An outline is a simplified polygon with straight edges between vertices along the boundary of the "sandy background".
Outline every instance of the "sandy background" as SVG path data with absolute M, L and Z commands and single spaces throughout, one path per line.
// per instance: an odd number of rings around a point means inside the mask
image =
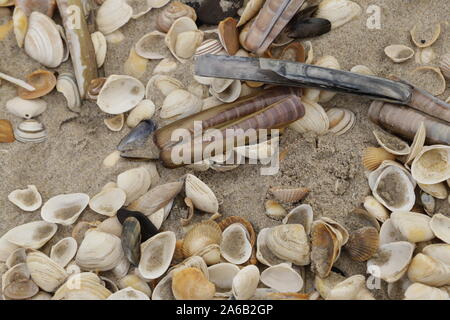
M 361 204 L 369 189 L 360 158 L 364 147 L 377 145 L 371 131 L 375 126 L 367 120 L 367 112 L 370 101 L 363 98 L 339 95 L 323 107 L 343 107 L 354 111 L 358 119 L 355 127 L 345 135 L 338 137 L 331 135 L 316 137 L 309 135 L 303 136 L 288 129 L 282 139 L 281 147 L 288 150 L 286 159 L 281 162 L 280 172 L 274 176 L 260 176 L 259 166 L 247 165 L 225 173 L 211 171 L 195 174 L 212 188 L 220 202 L 220 211 L 224 216 L 240 215 L 249 219 L 257 230 L 280 223 L 264 215 L 264 201 L 268 198 L 267 191 L 270 186 L 304 186 L 312 190 L 304 202 L 312 205 L 316 217 L 327 216 L 347 225 L 352 223 L 347 213 Z M 62 95 L 55 91 L 44 98 L 48 103 L 48 110 L 38 118 L 48 128 L 48 141 L 37 144 L 15 142 L 0 145 L 0 236 L 16 225 L 40 219 L 40 212 L 24 213 L 7 200 L 7 195 L 12 191 L 30 184 L 36 185 L 45 202 L 51 197 L 62 193 L 83 192 L 93 197 L 107 181 L 115 181 L 117 174 L 142 164 L 121 159 L 114 168 L 106 168 L 102 166 L 103 159 L 114 150 L 119 141 L 130 130 L 125 126 L 121 132 L 110 132 L 102 122 L 107 116 L 93 103 L 85 101 L 80 114 L 70 112 Z M 392 74 L 405 77 L 417 66 L 413 58 L 404 64 L 394 64 L 383 53 L 384 47 L 393 44 L 402 44 L 413 47 L 408 33 L 416 22 L 431 23 L 442 22 L 443 30 L 440 39 L 432 46 L 438 56 L 450 51 L 448 18 L 449 4 L 447 0 L 356 0 L 363 9 L 363 14 L 357 19 L 323 36 L 312 40 L 316 58 L 326 54 L 335 56 L 345 71 L 356 65 L 364 64 L 380 76 Z M 126 37 L 119 45 L 109 45 L 104 71 L 106 75 L 122 73 L 124 63 L 131 47 L 144 34 L 154 30 L 155 17 L 161 9 L 156 9 L 137 20 L 131 20 L 122 30 Z M 0 71 L 22 78 L 40 66 L 17 47 L 12 33 L 0 43 Z M 10 120 L 15 127 L 20 123 L 20 119 L 6 112 L 5 103 L 16 95 L 15 87 L 4 82 L 0 87 L 0 118 Z M 185 208 L 181 201 L 183 197 L 179 198 L 163 228 L 182 232 L 178 219 L 186 213 Z M 367 7 L 375 4 L 381 8 L 381 30 L 370 30 L 366 27 Z M 365 272 L 365 264 L 352 262 L 343 254 L 336 265 L 347 275 Z M 157 164 L 162 183 L 172 181 L 191 170 L 185 169 L 168 170 Z M 184 72 L 193 68 L 189 64 L 178 68 L 174 75 L 186 85 L 193 81 L 191 75 Z M 91 212 L 88 207 L 78 220 L 103 220 L 104 216 Z M 54 243 L 73 228 L 60 226 L 57 236 L 46 246 L 47 250 Z M 148 81 L 157 62 L 150 61 L 146 72 L 141 79 L 144 84 Z M 71 70 L 71 62 L 65 62 L 57 71 Z M 442 212 L 450 212 L 443 202 L 438 202 Z M 196 220 L 208 217 L 196 213 Z M 448 89 L 441 98 L 447 98 L 450 93 Z M 382 293 L 377 290 L 376 295 L 381 297 Z

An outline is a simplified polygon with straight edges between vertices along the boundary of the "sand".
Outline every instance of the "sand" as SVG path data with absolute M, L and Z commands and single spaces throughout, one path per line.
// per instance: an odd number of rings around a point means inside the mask
M 360 97 L 338 95 L 330 102 L 323 105 L 327 108 L 334 107 L 348 108 L 353 111 L 357 118 L 355 127 L 343 136 L 337 137 L 330 134 L 318 137 L 310 134 L 302 135 L 288 129 L 281 139 L 281 148 L 287 150 L 287 157 L 282 161 L 279 173 L 274 176 L 260 176 L 259 166 L 245 165 L 231 171 L 222 173 L 211 171 L 195 174 L 213 190 L 220 202 L 220 213 L 224 216 L 239 215 L 249 219 L 257 230 L 279 224 L 264 214 L 264 201 L 270 198 L 266 191 L 272 186 L 299 186 L 311 188 L 311 192 L 303 202 L 313 206 L 315 217 L 327 216 L 349 226 L 354 222 L 346 214 L 355 208 L 360 207 L 365 196 L 369 194 L 369 188 L 361 161 L 363 148 L 377 145 L 371 131 L 376 127 L 367 119 L 367 111 L 371 101 Z M 109 181 L 115 181 L 118 174 L 142 164 L 121 159 L 112 169 L 102 166 L 103 159 L 113 151 L 120 140 L 130 130 L 126 127 L 120 132 L 110 132 L 102 122 L 107 116 L 93 102 L 85 102 L 80 114 L 70 112 L 62 95 L 55 91 L 44 98 L 48 103 L 48 110 L 38 118 L 48 128 L 48 141 L 37 144 L 15 142 L 11 144 L 0 144 L 0 236 L 16 225 L 40 219 L 40 211 L 29 213 L 22 211 L 7 200 L 8 193 L 31 184 L 36 185 L 45 202 L 51 197 L 62 193 L 83 192 L 93 196 Z M 356 65 L 364 64 L 380 76 L 396 75 L 405 78 L 417 65 L 413 59 L 401 64 L 394 64 L 383 54 L 383 48 L 391 44 L 402 44 L 413 47 L 408 33 L 416 22 L 433 23 L 448 21 L 448 0 L 410 0 L 406 1 L 386 0 L 357 0 L 364 11 L 359 18 L 318 38 L 312 39 L 315 56 L 330 55 L 335 56 L 345 71 Z M 132 20 L 120 30 L 126 35 L 124 42 L 109 46 L 104 71 L 105 75 L 120 74 L 131 47 L 144 34 L 154 29 L 155 19 L 160 9 L 155 9 L 137 20 Z M 0 71 L 22 78 L 40 66 L 17 47 L 14 37 L 11 32 L 6 39 L 0 42 Z M 179 221 L 187 210 L 179 196 L 170 215 L 163 225 L 163 230 L 175 230 L 179 238 L 183 233 Z M 20 119 L 6 112 L 5 103 L 16 95 L 15 87 L 4 82 L 0 87 L 0 118 L 10 120 L 15 127 L 20 123 Z M 365 273 L 365 264 L 352 262 L 344 252 L 336 264 L 346 276 Z M 378 5 L 381 9 L 381 30 L 370 30 L 365 26 L 369 15 L 365 12 L 369 5 Z M 432 46 L 438 56 L 450 51 L 449 33 L 450 27 L 442 22 L 442 37 Z M 176 180 L 191 170 L 184 168 L 172 170 L 165 169 L 157 161 L 162 183 Z M 180 66 L 173 75 L 177 77 L 187 86 L 193 83 L 191 72 L 192 64 Z M 69 234 L 72 227 L 59 227 L 59 233 L 43 248 L 46 253 L 57 240 Z M 104 220 L 103 216 L 92 212 L 88 207 L 77 221 Z M 150 61 L 146 72 L 140 79 L 145 83 L 149 79 L 156 62 Z M 438 201 L 438 210 L 444 213 L 450 213 L 445 201 Z M 61 72 L 71 70 L 71 62 L 66 62 L 55 71 Z M 207 218 L 204 214 L 196 213 L 195 221 Z M 384 297 L 383 290 L 374 290 L 376 297 Z M 447 98 L 450 93 L 449 89 L 439 98 Z M 157 106 L 161 103 L 160 98 L 154 98 Z M 436 65 L 437 59 L 430 64 Z

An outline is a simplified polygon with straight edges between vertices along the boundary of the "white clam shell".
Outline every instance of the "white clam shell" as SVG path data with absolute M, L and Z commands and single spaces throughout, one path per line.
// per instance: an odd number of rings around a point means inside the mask
M 335 285 L 330 291 L 326 299 L 329 300 L 375 300 L 371 294 L 366 287 L 366 278 L 362 275 L 354 275 Z
M 63 194 L 55 196 L 49 199 L 43 206 L 41 210 L 41 216 L 43 220 L 48 222 L 57 223 L 64 225 L 71 225 L 77 220 L 79 216 L 87 206 L 89 202 L 89 195 L 82 193 L 74 193 L 70 194 Z
M 449 300 L 450 298 L 448 292 L 442 289 L 437 288 L 419 283 L 414 283 L 409 286 L 405 292 L 404 296 L 404 300 Z
M 21 209 L 25 211 L 31 212 L 36 210 L 40 208 L 42 204 L 42 198 L 35 185 L 28 185 L 26 189 L 20 190 L 20 189 L 12 191 L 8 196 L 8 200 L 10 201 Z
M 47 132 L 44 125 L 38 121 L 33 119 L 28 119 L 20 123 L 14 131 L 14 133 L 16 140 L 26 143 L 26 142 L 39 143 L 43 141 L 47 138 Z
M 118 175 L 117 179 L 117 183 L 118 187 L 125 191 L 127 196 L 125 206 L 137 199 L 145 193 L 146 193 L 149 188 L 151 184 L 151 179 L 150 174 L 145 167 L 140 167 L 128 170 Z
M 169 73 L 174 71 L 177 69 L 178 65 L 176 61 L 174 59 L 170 58 L 164 58 L 157 64 L 153 70 L 153 74 Z
M 394 44 L 396 45 L 391 45 L 385 48 L 384 51 L 385 53 L 393 62 L 398 63 L 404 62 L 408 60 L 414 56 L 414 50 L 404 45 L 400 45 Z
M 431 184 L 424 184 L 418 183 L 419 188 L 428 194 L 438 199 L 443 199 L 441 200 L 447 199 L 448 195 L 447 187 L 446 186 L 444 182 L 439 182 L 441 183 Z
M 389 243 L 400 241 L 405 241 L 406 239 L 400 232 L 391 219 L 387 219 L 381 226 L 379 234 L 380 245 L 383 245 Z
M 13 15 L 13 20 L 14 32 L 19 48 L 22 48 L 24 44 L 25 37 L 28 29 L 28 18 L 27 16 L 22 9 L 17 6 L 14 8 Z
M 412 212 L 406 212 L 396 211 L 391 214 L 390 218 L 395 227 L 399 230 L 402 235 L 407 241 L 415 243 L 419 242 L 428 241 L 434 238 L 434 235 L 430 227 L 430 222 L 431 218 L 428 216 L 423 214 Z
M 238 223 L 234 223 L 229 226 L 223 231 L 222 236 L 222 240 L 220 246 L 221 254 L 227 261 L 237 265 L 242 264 L 247 261 L 250 257 L 252 253 L 252 247 L 249 238 L 248 232 L 242 224 Z
M 185 188 L 186 196 L 191 199 L 193 203 L 195 208 L 205 212 L 212 213 L 218 212 L 219 205 L 216 197 L 213 191 L 203 182 L 195 176 L 191 174 L 187 174 L 185 182 Z
M 376 199 L 372 196 L 367 196 L 365 197 L 363 205 L 367 212 L 379 221 L 384 222 L 389 218 L 389 214 L 386 208 Z
M 110 75 L 100 91 L 97 99 L 97 103 L 101 110 L 110 114 L 120 114 L 128 111 L 135 107 L 145 96 L 145 89 L 142 83 L 137 79 L 130 76 L 120 75 Z
M 106 271 L 112 269 L 118 265 L 124 255 L 120 238 L 117 237 L 111 234 L 95 230 L 88 231 L 80 246 L 76 256 L 76 262 L 79 267 L 84 270 L 91 270 Z
M 280 292 L 297 292 L 301 290 L 303 286 L 303 280 L 299 273 L 294 270 L 289 264 L 282 263 L 277 265 L 272 266 L 266 269 L 262 272 L 260 277 L 262 282 L 269 287 L 274 289 Z
M 16 116 L 26 119 L 30 119 L 36 117 L 45 112 L 48 103 L 41 99 L 26 100 L 19 97 L 14 98 L 6 102 L 6 107 L 7 111 Z
M 156 279 L 166 272 L 171 262 L 175 250 L 176 242 L 175 232 L 167 231 L 157 234 L 141 244 L 141 257 L 138 268 L 141 275 L 146 279 Z
M 71 237 L 66 237 L 57 242 L 51 249 L 50 254 L 50 258 L 63 268 L 74 258 L 78 249 L 78 245 L 75 239 Z
M 230 82 L 230 83 L 224 90 L 220 92 L 216 92 L 212 86 L 209 91 L 211 94 L 219 100 L 226 103 L 230 103 L 235 101 L 240 97 L 242 89 L 242 85 L 240 81 L 238 80 L 234 80 Z
M 450 266 L 440 261 L 419 252 L 412 260 L 409 266 L 408 271 L 408 278 L 413 282 L 419 282 L 427 285 L 439 287 L 441 286 L 450 285 Z
M 408 155 L 411 150 L 408 144 L 399 138 L 387 132 L 378 129 L 373 131 L 373 133 L 379 145 L 388 152 L 395 155 Z
M 59 31 L 54 21 L 47 16 L 39 12 L 33 11 L 29 18 L 29 25 L 27 33 L 25 37 L 24 46 L 25 52 L 32 58 L 47 67 L 52 68 L 58 67 L 62 62 L 65 56 L 63 41 Z
M 172 291 L 172 280 L 173 272 L 168 272 L 168 273 L 165 277 L 160 280 L 154 289 L 152 295 L 152 300 L 175 300 L 175 298 Z
M 104 220 L 98 225 L 97 230 L 112 234 L 118 237 L 120 237 L 122 232 L 122 225 L 116 216 L 114 216 Z
M 150 300 L 150 298 L 142 292 L 131 287 L 127 287 L 127 288 L 122 289 L 110 295 L 106 300 Z
M 432 145 L 434 146 L 424 147 L 420 153 L 415 158 L 411 166 L 411 173 L 413 178 L 418 182 L 424 184 L 433 184 L 445 181 L 450 178 L 450 146 L 440 145 Z
M 81 102 L 81 98 L 79 92 L 77 83 L 74 75 L 69 73 L 63 73 L 58 76 L 57 81 L 56 87 L 57 91 L 63 94 L 66 99 L 68 108 L 74 112 L 80 112 Z
M 107 43 L 114 44 L 118 44 L 122 42 L 125 38 L 125 35 L 119 30 L 117 30 L 109 34 L 105 34 L 105 38 L 107 42 Z
M 365 75 L 371 76 L 375 76 L 375 74 L 371 69 L 366 66 L 362 65 L 356 65 L 350 69 L 350 72 L 352 72 Z
M 258 234 L 257 239 L 257 248 L 256 257 L 259 262 L 268 266 L 271 266 L 279 264 L 285 262 L 285 260 L 281 259 L 274 254 L 269 248 L 267 245 L 267 237 L 270 231 L 270 228 L 262 228 Z
M 358 4 L 352 1 L 344 0 L 325 0 L 319 3 L 318 11 L 315 16 L 319 18 L 323 18 L 329 20 L 332 25 L 332 29 L 338 28 L 348 22 L 361 15 L 362 9 Z
M 130 263 L 126 257 L 125 255 L 124 255 L 117 265 L 111 270 L 112 274 L 117 278 L 119 279 L 122 278 L 127 275 L 130 269 Z
M 396 281 L 401 278 L 406 271 L 411 260 L 415 245 L 405 241 L 398 241 L 385 244 L 380 246 L 376 255 L 367 262 L 367 272 L 376 276 L 390 283 Z
M 234 264 L 230 263 L 219 263 L 208 267 L 209 281 L 215 284 L 217 290 L 226 292 L 231 290 L 234 277 L 235 277 L 240 270 L 239 267 Z
M 137 126 L 141 121 L 151 119 L 153 116 L 155 112 L 156 108 L 154 103 L 150 100 L 145 99 L 140 102 L 129 114 L 126 122 L 128 127 L 133 128 Z
M 328 131 L 329 127 L 329 120 L 327 114 L 321 105 L 315 102 L 310 101 L 306 99 L 302 99 L 302 103 L 305 108 L 305 114 L 302 118 L 297 120 L 290 124 L 290 128 L 300 133 L 313 132 L 320 135 L 324 134 Z
M 148 297 L 152 296 L 151 295 L 151 290 L 148 284 L 139 276 L 135 274 L 129 274 L 122 278 L 117 282 L 119 288 L 122 289 L 129 287 L 130 287 L 139 291 L 143 293 Z
M 423 247 L 422 253 L 432 258 L 440 261 L 447 265 L 450 265 L 450 244 L 442 244 L 438 243 L 440 244 L 433 244 L 429 245 L 424 248 Z
M 69 277 L 65 283 L 57 290 L 51 300 L 104 300 L 112 294 L 110 291 L 103 286 L 102 281 L 97 275 L 91 272 L 82 272 L 84 273 L 75 274 Z
M 248 265 L 240 270 L 233 279 L 232 284 L 232 292 L 236 300 L 247 300 L 251 298 L 254 294 L 258 286 L 260 278 L 260 274 L 259 270 L 256 266 L 252 265 Z
M 100 214 L 111 217 L 115 215 L 119 209 L 123 206 L 126 200 L 126 193 L 122 189 L 118 188 L 108 188 L 95 195 L 89 202 L 89 207 L 94 211 Z
M 170 2 L 170 0 L 146 0 L 149 6 L 151 6 L 153 8 L 161 8 Z
M 170 53 L 166 46 L 161 46 L 164 42 L 165 34 L 158 31 L 152 31 L 139 39 L 135 46 L 136 53 L 140 56 L 147 59 L 154 60 L 163 59 L 169 57 Z
M 310 233 L 313 221 L 313 211 L 312 207 L 308 204 L 302 204 L 291 210 L 283 220 L 282 219 L 283 224 L 299 224 L 303 225 L 304 228 L 306 233 L 308 234 Z
M 20 225 L 8 231 L 2 238 L 3 239 L 9 241 L 9 242 L 21 247 L 33 249 L 39 249 L 53 237 L 57 230 L 57 224 L 51 223 L 44 221 L 36 221 Z
M 356 122 L 356 118 L 355 114 L 351 111 L 347 109 L 337 108 L 332 108 L 327 110 L 327 115 L 329 119 L 329 132 L 333 133 L 337 136 L 344 134 L 352 128 Z
M 434 215 L 433 216 L 430 222 L 430 226 L 436 237 L 448 244 L 450 244 L 450 219 L 448 216 L 444 216 L 444 215 L 439 213 Z
M 91 34 L 92 44 L 93 42 L 96 57 L 97 65 L 98 69 L 102 67 L 105 61 L 107 52 L 107 42 L 105 36 L 99 31 L 98 31 Z
M 19 248 L 19 246 L 14 244 L 13 243 L 8 241 L 7 241 L 4 237 L 0 238 L 0 262 L 5 262 L 11 254 L 12 253 L 17 249 Z
M 169 93 L 169 94 L 164 100 L 160 113 L 160 117 L 164 119 L 180 119 L 201 111 L 203 100 L 199 98 L 195 95 L 186 90 L 182 89 L 177 89 Z
M 97 26 L 99 31 L 106 35 L 111 33 L 117 30 L 127 23 L 130 19 L 132 17 L 133 11 L 132 7 L 124 0 L 106 0 L 100 7 L 97 12 L 96 20 Z
M 49 292 L 53 292 L 64 282 L 68 275 L 64 269 L 59 265 L 43 253 L 39 252 L 30 252 L 27 257 L 26 262 L 31 275 L 32 280 L 43 290 Z
M 198 30 L 197 26 L 191 18 L 187 17 L 182 17 L 176 20 L 175 20 L 167 33 L 165 38 L 165 42 L 170 51 L 179 62 L 184 63 L 195 54 L 197 47 L 202 43 L 203 39 L 203 32 Z
M 151 97 L 151 91 L 153 90 L 153 86 L 157 88 L 164 96 L 168 96 L 172 91 L 179 89 L 183 89 L 185 87 L 184 86 L 181 81 L 175 78 L 166 75 L 162 75 L 158 74 L 154 76 L 149 80 L 149 81 L 146 88 L 146 96 L 147 98 Z
M 310 248 L 309 241 L 304 228 L 301 224 L 285 224 L 273 227 L 268 234 L 267 239 L 267 246 L 276 256 L 280 258 L 298 265 L 306 265 L 310 263 Z

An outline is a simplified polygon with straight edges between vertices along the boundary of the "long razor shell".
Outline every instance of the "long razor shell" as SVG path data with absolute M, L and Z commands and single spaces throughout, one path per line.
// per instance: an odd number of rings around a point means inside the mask
M 97 64 L 95 52 L 88 26 L 83 13 L 83 5 L 81 0 L 57 0 L 57 4 L 62 18 L 68 41 L 71 58 L 81 98 L 84 99 L 86 94 L 87 89 L 92 79 L 98 78 Z

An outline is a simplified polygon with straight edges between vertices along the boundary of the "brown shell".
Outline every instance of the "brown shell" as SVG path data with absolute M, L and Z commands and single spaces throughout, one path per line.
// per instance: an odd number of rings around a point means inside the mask
M 369 147 L 364 150 L 362 158 L 362 162 L 365 168 L 371 171 L 376 170 L 379 166 L 384 160 L 395 160 L 395 155 L 392 154 L 380 147 L 379 148 L 373 147 Z
M 161 13 L 157 16 L 156 27 L 159 31 L 166 33 L 168 32 L 170 28 L 174 21 L 182 17 L 188 17 L 195 21 L 198 18 L 193 8 L 179 1 L 173 1 L 162 9 Z
M 220 244 L 222 237 L 222 230 L 216 222 L 210 220 L 206 220 L 193 226 L 186 234 L 184 238 L 182 249 L 183 255 L 186 257 L 190 257 L 194 255 L 199 251 L 211 244 Z
M 0 143 L 11 143 L 15 141 L 15 139 L 12 126 L 9 120 L 0 119 Z
M 290 203 L 299 201 L 303 199 L 310 191 L 310 189 L 302 187 L 295 188 L 277 187 L 273 187 L 268 190 L 274 195 L 274 196 L 277 200 Z
M 88 98 L 92 100 L 96 100 L 99 93 L 105 83 L 107 79 L 106 77 L 102 77 L 100 78 L 92 79 L 88 87 L 87 92 Z
M 349 239 L 345 247 L 349 255 L 353 260 L 361 262 L 369 260 L 377 251 L 379 247 L 379 235 L 378 230 L 372 227 L 366 227 L 359 229 L 351 234 Z
M 213 298 L 216 292 L 215 285 L 206 278 L 202 271 L 197 268 L 192 267 L 179 270 L 175 270 L 173 275 L 172 282 L 172 290 L 174 295 L 177 300 L 208 300 Z
M 376 230 L 380 230 L 380 225 L 376 218 L 368 213 L 366 210 L 359 208 L 355 208 L 355 209 L 351 211 L 346 215 L 351 216 L 352 216 L 357 219 L 358 228 L 352 230 L 355 230 L 359 228 L 366 227 L 372 227 L 376 229 Z
M 304 63 L 306 58 L 306 55 L 305 50 L 302 44 L 298 42 L 293 42 L 288 45 L 284 47 L 278 59 Z
M 339 242 L 334 232 L 332 232 L 324 221 L 315 221 L 312 226 L 311 237 L 311 263 L 312 269 L 319 277 L 324 278 L 328 276 L 340 250 Z
M 229 55 L 234 55 L 239 49 L 239 37 L 237 29 L 237 25 L 238 21 L 232 17 L 228 17 L 219 23 L 218 30 L 219 38 L 223 46 Z
M 28 83 L 36 89 L 33 91 L 29 91 L 21 87 L 18 87 L 18 95 L 20 98 L 29 100 L 38 98 L 46 95 L 52 91 L 55 88 L 57 80 L 53 72 L 45 70 L 40 69 L 33 72 L 26 77 Z

